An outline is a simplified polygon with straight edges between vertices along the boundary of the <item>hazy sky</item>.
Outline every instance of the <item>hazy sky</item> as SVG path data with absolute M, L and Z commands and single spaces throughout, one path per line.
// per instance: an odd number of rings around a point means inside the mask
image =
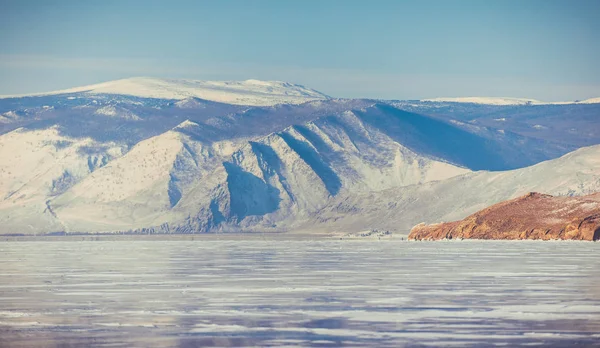
M 534 98 L 548 101 L 582 99 L 600 96 L 600 1 L 504 0 L 451 1 L 349 0 L 204 1 L 200 0 L 178 1 L 92 1 L 0 0 L 0 94 L 40 92 L 135 76 L 231 80 L 249 79 L 280 80 L 303 84 L 333 96 L 401 99 L 449 96 L 505 96 Z

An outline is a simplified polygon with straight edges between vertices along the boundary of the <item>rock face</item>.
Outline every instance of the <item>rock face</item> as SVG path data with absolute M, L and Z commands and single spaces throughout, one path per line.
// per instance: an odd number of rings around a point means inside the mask
M 521 197 L 496 204 L 467 217 L 460 221 L 428 225 L 422 224 L 413 227 L 408 238 L 412 240 L 471 239 L 493 239 L 516 240 L 528 239 L 551 240 L 555 239 L 564 240 L 584 240 L 591 241 L 600 240 L 600 193 L 579 197 L 570 197 L 566 196 L 558 197 L 533 192 Z

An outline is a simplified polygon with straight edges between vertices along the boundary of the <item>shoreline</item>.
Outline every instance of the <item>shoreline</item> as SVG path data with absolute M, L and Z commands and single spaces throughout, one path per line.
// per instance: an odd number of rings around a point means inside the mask
M 237 233 L 228 233 L 178 234 L 139 234 L 119 235 L 101 234 L 97 235 L 91 234 L 57 235 L 24 235 L 20 236 L 0 235 L 0 243 L 5 242 L 54 242 L 111 241 L 132 242 L 141 241 L 152 242 L 171 241 L 175 242 L 180 241 L 264 241 L 268 242 L 319 241 L 363 241 L 386 242 L 406 242 L 420 244 L 434 244 L 488 242 L 504 242 L 508 243 L 527 242 L 533 243 L 546 242 L 594 243 L 599 241 L 563 239 L 467 239 L 411 240 L 405 235 L 398 235 L 383 238 L 373 237 L 343 237 L 334 233 L 325 234 L 281 233 L 257 233 L 253 232 Z

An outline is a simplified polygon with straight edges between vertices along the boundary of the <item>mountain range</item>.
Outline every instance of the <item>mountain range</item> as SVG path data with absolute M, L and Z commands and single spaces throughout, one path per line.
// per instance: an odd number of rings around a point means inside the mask
M 0 97 L 0 234 L 89 233 L 188 233 L 211 232 L 351 232 L 378 228 L 406 234 L 417 223 L 460 219 L 487 206 L 532 191 L 556 195 L 580 195 L 600 191 L 600 104 L 598 99 L 567 103 L 549 103 L 513 98 L 445 98 L 430 100 L 337 99 L 303 86 L 275 81 L 210 82 L 206 81 L 135 78 L 47 93 Z

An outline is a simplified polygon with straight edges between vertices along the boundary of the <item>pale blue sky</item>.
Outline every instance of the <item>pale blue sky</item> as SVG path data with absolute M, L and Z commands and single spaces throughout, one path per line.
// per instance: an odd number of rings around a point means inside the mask
M 198 0 L 178 1 L 88 1 L 0 0 L 0 94 L 39 92 L 134 76 L 235 80 L 251 78 L 299 83 L 338 97 L 368 97 L 402 99 L 447 96 L 504 96 L 536 98 L 549 101 L 580 99 L 600 96 L 600 1 L 504 0 L 446 1 L 356 1 L 314 0 L 292 1 L 202 1 Z

